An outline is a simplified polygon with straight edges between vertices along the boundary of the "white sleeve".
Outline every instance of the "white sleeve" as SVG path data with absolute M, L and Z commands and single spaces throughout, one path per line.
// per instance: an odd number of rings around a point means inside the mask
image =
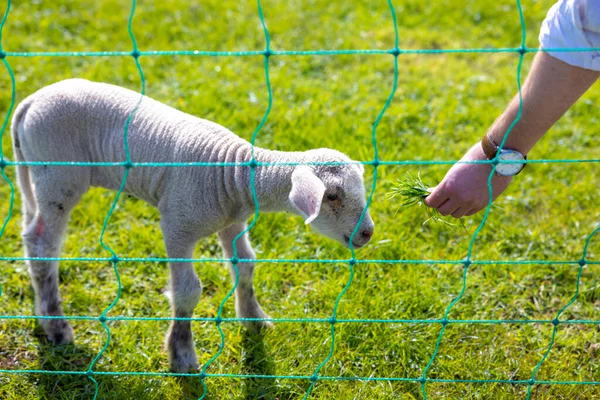
M 592 70 L 600 71 L 600 0 L 560 0 L 550 9 L 542 25 L 539 36 L 540 45 L 542 49 L 570 48 L 596 48 L 596 50 L 590 51 L 562 52 L 558 51 L 547 51 L 551 56 L 574 66 Z

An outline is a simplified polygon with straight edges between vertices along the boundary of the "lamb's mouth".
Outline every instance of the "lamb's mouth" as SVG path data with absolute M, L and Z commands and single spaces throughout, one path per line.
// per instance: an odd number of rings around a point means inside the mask
M 344 240 L 346 245 L 349 247 L 350 239 L 351 238 L 347 235 L 344 235 Z M 364 246 L 363 244 L 356 244 L 354 241 L 353 243 L 353 247 L 358 249 Z

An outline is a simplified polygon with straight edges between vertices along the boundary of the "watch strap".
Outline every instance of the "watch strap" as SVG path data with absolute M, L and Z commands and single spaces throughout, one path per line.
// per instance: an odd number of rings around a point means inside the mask
M 498 152 L 498 148 L 499 146 L 489 138 L 487 134 L 485 134 L 481 142 L 482 150 L 483 148 L 484 153 L 489 160 L 495 158 Z

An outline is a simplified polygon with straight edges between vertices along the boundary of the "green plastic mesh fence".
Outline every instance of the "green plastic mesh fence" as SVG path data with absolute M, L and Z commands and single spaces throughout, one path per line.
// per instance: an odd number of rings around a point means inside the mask
M 506 133 L 500 147 L 504 144 L 512 128 L 520 118 L 522 109 L 521 84 L 521 71 L 524 54 L 541 51 L 556 52 L 600 51 L 598 48 L 563 48 L 541 49 L 526 47 L 526 27 L 520 0 L 516 0 L 521 26 L 521 46 L 514 48 L 484 48 L 403 50 L 399 46 L 398 29 L 395 10 L 391 0 L 387 0 L 395 33 L 395 45 L 393 49 L 278 51 L 270 48 L 270 39 L 260 0 L 257 1 L 258 13 L 264 33 L 266 45 L 264 50 L 228 52 L 198 51 L 139 51 L 132 27 L 137 0 L 132 0 L 127 29 L 132 43 L 132 51 L 74 52 L 4 52 L 2 46 L 2 32 L 10 10 L 11 0 L 8 0 L 6 11 L 0 24 L 0 58 L 10 76 L 12 84 L 11 102 L 0 131 L 0 144 L 15 102 L 15 78 L 7 59 L 11 57 L 35 57 L 131 56 L 136 65 L 141 79 L 139 106 L 145 92 L 146 82 L 140 60 L 141 56 L 184 55 L 213 56 L 262 56 L 264 60 L 265 81 L 268 94 L 268 106 L 262 119 L 252 135 L 251 142 L 253 147 L 257 136 L 269 116 L 272 103 L 272 93 L 269 76 L 269 61 L 272 56 L 301 55 L 325 56 L 346 54 L 387 54 L 393 57 L 394 73 L 393 85 L 386 101 L 373 124 L 371 135 L 374 155 L 372 160 L 360 162 L 373 167 L 374 177 L 366 207 L 351 237 L 350 243 L 351 259 L 259 259 L 253 260 L 239 259 L 236 254 L 230 259 L 211 258 L 189 259 L 119 257 L 103 240 L 109 221 L 121 195 L 131 168 L 160 166 L 179 167 L 239 166 L 249 168 L 255 209 L 254 217 L 248 228 L 233 240 L 233 249 L 238 239 L 255 225 L 261 211 L 254 188 L 255 168 L 268 165 L 295 165 L 299 163 L 262 163 L 255 160 L 253 155 L 248 163 L 142 163 L 131 160 L 128 147 L 128 126 L 138 106 L 131 113 L 124 127 L 124 146 L 127 158 L 122 162 L 13 162 L 0 155 L 0 173 L 10 188 L 9 211 L 0 231 L 0 239 L 12 215 L 15 191 L 12 183 L 5 173 L 5 168 L 17 165 L 49 165 L 125 167 L 121 185 L 104 220 L 100 240 L 102 247 L 110 253 L 111 257 L 68 257 L 48 258 L 0 257 L 2 261 L 47 260 L 102 261 L 111 263 L 118 283 L 118 292 L 113 302 L 98 316 L 84 316 L 70 315 L 58 317 L 46 316 L 0 315 L 0 319 L 52 319 L 89 320 L 101 322 L 107 334 L 104 345 L 85 371 L 67 371 L 0 369 L 0 374 L 31 374 L 86 375 L 95 385 L 94 400 L 99 396 L 99 387 L 94 376 L 107 375 L 175 376 L 190 376 L 199 378 L 204 389 L 200 399 L 209 394 L 205 379 L 216 377 L 250 379 L 296 379 L 310 382 L 304 398 L 308 398 L 318 381 L 400 381 L 420 383 L 423 398 L 427 399 L 427 383 L 491 383 L 527 386 L 527 399 L 531 398 L 531 390 L 536 385 L 600 385 L 597 381 L 556 381 L 535 379 L 538 371 L 552 350 L 559 325 L 576 324 L 600 325 L 600 320 L 560 320 L 562 313 L 578 299 L 581 274 L 585 266 L 600 262 L 585 260 L 589 244 L 599 227 L 588 236 L 578 260 L 550 261 L 538 260 L 516 261 L 472 260 L 473 243 L 488 219 L 492 203 L 491 179 L 499 162 L 510 163 L 510 161 L 489 160 L 467 162 L 493 165 L 488 181 L 489 202 L 482 220 L 470 240 L 466 258 L 459 260 L 399 260 L 357 259 L 351 243 L 372 201 L 377 182 L 378 167 L 384 165 L 412 165 L 453 164 L 457 161 L 387 160 L 378 159 L 377 128 L 396 91 L 398 79 L 398 59 L 405 54 L 472 53 L 518 53 L 519 57 L 516 79 L 520 101 L 519 113 Z M 250 261 L 261 263 L 280 263 L 291 262 L 314 263 L 344 263 L 348 265 L 349 279 L 337 298 L 330 318 L 274 318 L 262 319 L 274 322 L 330 324 L 331 342 L 329 353 L 310 375 L 272 375 L 209 373 L 210 366 L 224 351 L 225 337 L 220 324 L 260 319 L 222 317 L 224 307 L 236 289 L 238 282 L 237 264 Z M 237 272 L 234 285 L 221 302 L 215 318 L 166 318 L 107 316 L 120 298 L 122 289 L 118 267 L 121 262 L 149 262 L 190 261 L 195 263 L 218 262 L 231 262 Z M 462 290 L 447 307 L 440 319 L 337 319 L 338 305 L 353 281 L 355 265 L 363 263 L 418 264 L 463 264 Z M 579 266 L 574 294 L 569 302 L 563 306 L 552 320 L 499 320 L 493 319 L 481 320 L 449 319 L 448 315 L 466 292 L 469 267 L 480 264 L 571 264 Z M 428 373 L 437 356 L 446 328 L 449 324 L 552 324 L 553 328 L 550 341 L 545 352 L 533 370 L 530 380 L 488 379 L 440 379 L 428 377 Z M 123 371 L 98 371 L 93 368 L 111 343 L 111 333 L 107 321 L 158 321 L 181 320 L 214 322 L 220 334 L 220 348 L 202 367 L 198 373 L 141 372 Z M 335 351 L 336 325 L 345 323 L 426 324 L 439 324 L 441 328 L 432 354 L 420 377 L 353 377 L 320 375 L 320 371 L 331 359 Z M 600 162 L 600 159 L 537 159 L 526 163 L 561 163 Z M 323 162 L 311 164 L 334 165 L 339 163 Z

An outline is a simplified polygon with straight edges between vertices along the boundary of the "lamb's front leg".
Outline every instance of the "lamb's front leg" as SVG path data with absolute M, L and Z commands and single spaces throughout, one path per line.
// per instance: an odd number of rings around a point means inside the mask
M 262 309 L 255 296 L 253 285 L 254 271 L 255 266 L 253 262 L 237 263 L 239 277 L 238 284 L 235 293 L 235 301 L 236 315 L 240 318 L 270 318 Z M 231 258 L 234 256 L 233 245 L 233 241 L 241 232 L 245 230 L 247 225 L 243 223 L 232 225 L 219 233 L 220 242 L 224 252 L 225 258 Z M 256 257 L 249 240 L 247 232 L 236 241 L 237 259 L 255 259 Z M 250 330 L 256 332 L 263 328 L 271 327 L 272 323 L 268 321 L 248 321 L 243 324 Z M 235 281 L 235 270 L 232 264 L 228 263 L 233 281 Z
M 170 268 L 171 280 L 168 295 L 172 305 L 173 317 L 178 318 L 192 318 L 194 310 L 199 301 L 202 289 L 200 281 L 194 270 L 192 262 L 170 262 Z M 191 329 L 191 320 L 173 320 L 166 336 L 166 346 L 172 371 L 186 373 L 198 368 L 198 364 Z M 197 240 L 197 235 L 180 231 L 176 228 L 171 227 L 161 220 L 168 258 L 192 258 L 194 246 Z

